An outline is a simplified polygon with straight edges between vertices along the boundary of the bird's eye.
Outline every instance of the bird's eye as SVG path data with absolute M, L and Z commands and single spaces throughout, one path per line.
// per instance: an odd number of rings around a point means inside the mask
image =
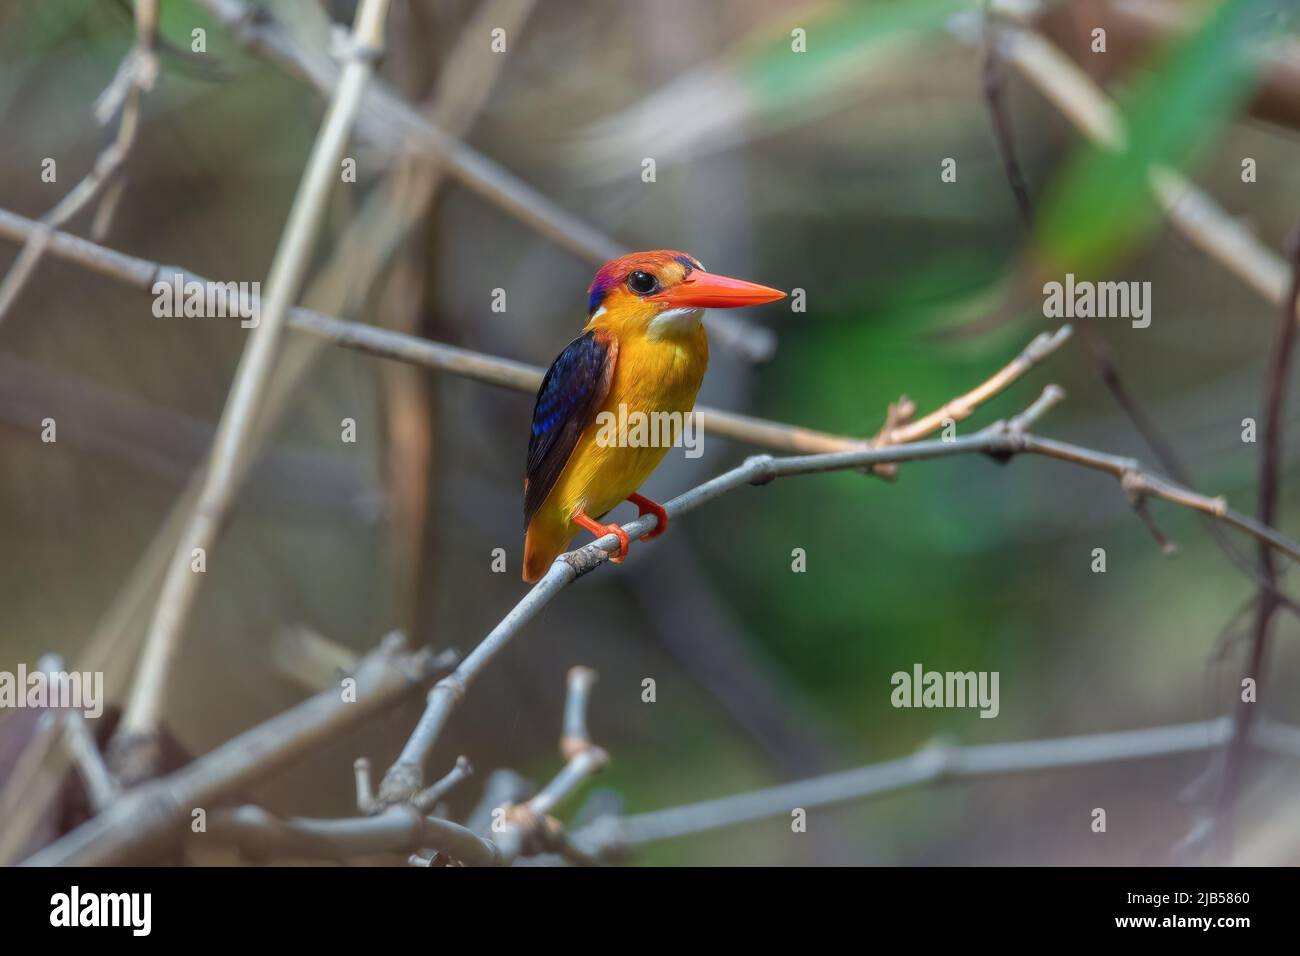
M 658 290 L 659 286 L 658 280 L 654 276 L 642 271 L 632 271 L 626 281 L 628 288 L 637 295 L 646 296 Z

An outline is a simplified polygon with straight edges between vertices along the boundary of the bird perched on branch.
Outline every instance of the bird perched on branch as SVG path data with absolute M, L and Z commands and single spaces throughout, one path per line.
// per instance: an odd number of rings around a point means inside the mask
M 600 519 L 625 499 L 638 506 L 640 515 L 655 514 L 659 524 L 642 538 L 648 540 L 666 531 L 668 516 L 662 506 L 635 492 L 663 458 L 672 442 L 631 440 L 611 423 L 660 421 L 664 413 L 681 423 L 691 413 L 708 361 L 708 347 L 702 319 L 704 309 L 750 306 L 782 299 L 785 294 L 769 287 L 706 272 L 696 258 L 679 252 L 664 250 L 629 254 L 609 262 L 597 274 L 589 290 L 588 321 L 581 334 L 562 351 L 544 377 L 535 402 L 525 478 L 525 547 L 523 577 L 528 583 L 538 580 L 581 528 L 599 537 L 612 533 L 620 540 L 612 561 L 621 562 L 628 551 L 628 536 L 618 524 L 602 524 Z

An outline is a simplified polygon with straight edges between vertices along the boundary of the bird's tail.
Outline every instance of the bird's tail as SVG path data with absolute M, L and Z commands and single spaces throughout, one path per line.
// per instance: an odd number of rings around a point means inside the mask
M 526 532 L 524 552 L 523 580 L 528 583 L 536 582 L 543 576 L 554 561 L 566 548 L 574 533 L 569 527 L 568 523 L 555 520 L 548 520 L 539 514 L 534 517 Z

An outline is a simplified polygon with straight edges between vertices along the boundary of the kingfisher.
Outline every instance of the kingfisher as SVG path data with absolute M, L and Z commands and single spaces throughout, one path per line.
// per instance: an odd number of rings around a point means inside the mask
M 691 413 L 707 366 L 708 344 L 702 321 L 704 309 L 752 306 L 782 299 L 786 294 L 770 287 L 707 272 L 696 258 L 670 249 L 626 254 L 602 266 L 588 290 L 588 320 L 580 335 L 566 346 L 545 374 L 534 406 L 524 485 L 525 538 L 523 580 L 530 583 L 539 580 L 580 529 L 599 537 L 613 533 L 619 546 L 609 560 L 619 564 L 628 553 L 629 537 L 619 524 L 602 524 L 604 516 L 625 499 L 659 521 L 641 540 L 656 538 L 667 529 L 668 516 L 663 506 L 636 492 L 666 454 L 671 442 L 611 441 L 606 422 L 660 421 L 662 412 L 681 422 Z

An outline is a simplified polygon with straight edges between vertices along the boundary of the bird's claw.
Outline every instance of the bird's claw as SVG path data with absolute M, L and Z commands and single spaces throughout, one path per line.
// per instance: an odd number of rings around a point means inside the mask
M 618 564 L 623 562 L 628 553 L 630 544 L 629 536 L 619 524 L 603 524 L 590 517 L 583 511 L 578 511 L 573 514 L 572 520 L 591 533 L 598 539 L 608 534 L 615 535 L 619 543 L 617 550 L 609 555 L 609 560 L 613 563 Z
M 669 517 L 664 507 L 658 503 L 642 495 L 635 493 L 629 496 L 627 500 L 638 507 L 638 518 L 648 514 L 653 514 L 657 519 L 658 523 L 654 529 L 641 536 L 639 540 L 647 542 L 662 535 L 667 529 Z
M 611 563 L 617 564 L 621 564 L 628 554 L 630 543 L 628 535 L 619 524 L 609 524 L 604 527 L 604 533 L 612 533 L 618 538 L 619 544 L 617 551 L 610 554 L 609 559 Z

